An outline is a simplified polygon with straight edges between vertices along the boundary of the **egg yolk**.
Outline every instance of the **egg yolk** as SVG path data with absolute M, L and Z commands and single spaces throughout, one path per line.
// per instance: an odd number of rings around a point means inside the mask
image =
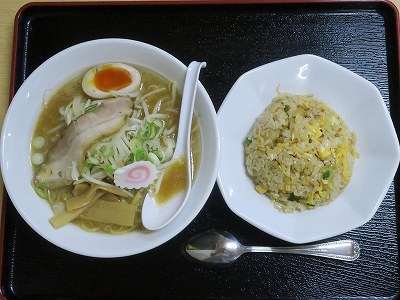
M 132 79 L 130 73 L 126 70 L 122 68 L 110 66 L 100 69 L 102 70 L 97 71 L 94 77 L 94 83 L 97 88 L 102 91 L 107 92 L 111 90 L 119 90 L 125 87 L 130 85 L 132 83 Z

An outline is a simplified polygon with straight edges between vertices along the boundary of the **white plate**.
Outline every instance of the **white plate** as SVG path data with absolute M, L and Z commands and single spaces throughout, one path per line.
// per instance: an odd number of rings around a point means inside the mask
M 218 113 L 218 120 L 221 143 L 221 159 L 217 181 L 225 201 L 231 210 L 246 221 L 269 234 L 291 243 L 307 243 L 341 234 L 364 224 L 372 218 L 382 201 L 397 170 L 400 156 L 398 139 L 389 114 L 380 93 L 373 84 L 352 72 L 332 62 L 314 55 L 300 55 L 267 64 L 247 72 L 238 79 L 226 97 Z M 276 90 L 279 84 L 281 91 L 297 94 L 313 94 L 332 108 L 342 117 L 351 130 L 356 132 L 357 138 L 356 148 L 361 157 L 355 161 L 354 173 L 348 186 L 339 197 L 329 204 L 316 209 L 297 213 L 286 214 L 278 211 L 267 197 L 256 192 L 252 180 L 247 176 L 244 161 L 243 141 L 249 133 L 256 119 L 277 94 Z
M 185 206 L 179 215 L 167 226 L 160 230 L 152 232 L 134 232 L 121 235 L 111 235 L 95 233 L 89 233 L 71 224 L 65 226 L 57 230 L 52 227 L 48 220 L 53 214 L 48 204 L 42 199 L 38 197 L 31 186 L 32 174 L 29 151 L 31 138 L 38 116 L 40 112 L 45 91 L 54 90 L 73 76 L 96 65 L 108 62 L 121 62 L 140 65 L 151 69 L 171 80 L 175 80 L 182 89 L 186 70 L 186 66 L 171 55 L 162 50 L 150 45 L 136 41 L 120 39 L 103 39 L 83 43 L 69 48 L 55 55 L 38 67 L 26 80 L 16 94 L 9 108 L 4 121 L 1 139 L 1 169 L 7 191 L 16 209 L 28 224 L 43 237 L 52 243 L 66 250 L 79 254 L 96 257 L 118 257 L 136 254 L 155 248 L 175 236 L 189 224 L 199 212 L 205 203 L 214 185 L 217 173 L 219 142 L 216 113 L 212 102 L 203 86 L 199 85 L 195 106 L 195 111 L 200 117 L 200 123 L 203 144 L 202 156 L 206 158 L 202 160 L 191 194 Z

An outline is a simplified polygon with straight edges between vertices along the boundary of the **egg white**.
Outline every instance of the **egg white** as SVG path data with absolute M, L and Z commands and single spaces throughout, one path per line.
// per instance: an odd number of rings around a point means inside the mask
M 82 88 L 85 93 L 92 98 L 101 99 L 114 96 L 131 96 L 140 88 L 141 80 L 141 74 L 137 69 L 132 66 L 122 63 L 108 63 L 102 65 L 96 66 L 87 71 L 83 78 L 82 83 Z M 111 67 L 122 68 L 129 72 L 132 79 L 132 83 L 124 88 L 117 90 L 111 90 L 107 92 L 101 90 L 96 87 L 94 81 L 95 74 L 99 71 L 106 67 Z

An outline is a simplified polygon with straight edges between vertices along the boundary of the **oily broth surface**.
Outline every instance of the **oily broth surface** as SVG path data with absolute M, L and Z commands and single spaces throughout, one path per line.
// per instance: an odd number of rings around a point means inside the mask
M 32 139 L 39 136 L 45 137 L 45 145 L 39 150 L 45 156 L 61 137 L 62 132 L 66 127 L 65 123 L 59 112 L 60 108 L 65 106 L 73 100 L 75 96 L 81 96 L 84 101 L 90 98 L 83 92 L 81 84 L 84 73 L 73 78 L 56 91 L 52 97 L 44 104 L 35 128 Z M 111 233 L 122 233 L 142 228 L 140 217 L 140 208 L 135 218 L 138 220 L 136 228 L 127 227 L 90 221 L 77 218 L 72 222 L 87 231 L 91 231 Z M 199 167 L 201 156 L 201 135 L 198 118 L 194 114 L 192 123 L 191 146 L 191 157 L 193 165 L 193 179 L 196 175 Z M 145 94 L 154 84 L 161 85 L 168 87 L 169 81 L 157 74 L 145 68 L 139 66 L 135 66 L 140 72 L 142 76 L 142 93 Z M 62 201 L 72 196 L 73 185 L 50 191 L 50 193 L 55 194 L 56 201 Z M 176 104 L 173 113 L 169 112 L 169 118 L 166 122 L 170 121 L 178 127 L 181 101 L 181 94 L 179 93 L 176 98 Z M 160 98 L 159 94 L 156 98 L 149 97 L 146 101 L 150 112 Z M 41 167 L 32 164 L 33 172 L 36 173 Z M 31 157 L 37 151 L 31 146 Z M 164 113 L 162 106 L 159 113 Z M 176 140 L 177 130 L 174 134 Z M 179 173 L 175 175 L 179 178 Z

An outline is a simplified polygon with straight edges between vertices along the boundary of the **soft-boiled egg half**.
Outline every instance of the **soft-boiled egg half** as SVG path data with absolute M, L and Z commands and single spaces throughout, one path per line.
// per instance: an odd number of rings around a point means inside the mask
M 132 66 L 122 63 L 109 63 L 91 68 L 83 77 L 82 84 L 83 91 L 89 96 L 98 99 L 103 99 L 112 96 L 122 96 L 131 95 L 140 88 L 141 80 L 141 75 L 139 71 Z

